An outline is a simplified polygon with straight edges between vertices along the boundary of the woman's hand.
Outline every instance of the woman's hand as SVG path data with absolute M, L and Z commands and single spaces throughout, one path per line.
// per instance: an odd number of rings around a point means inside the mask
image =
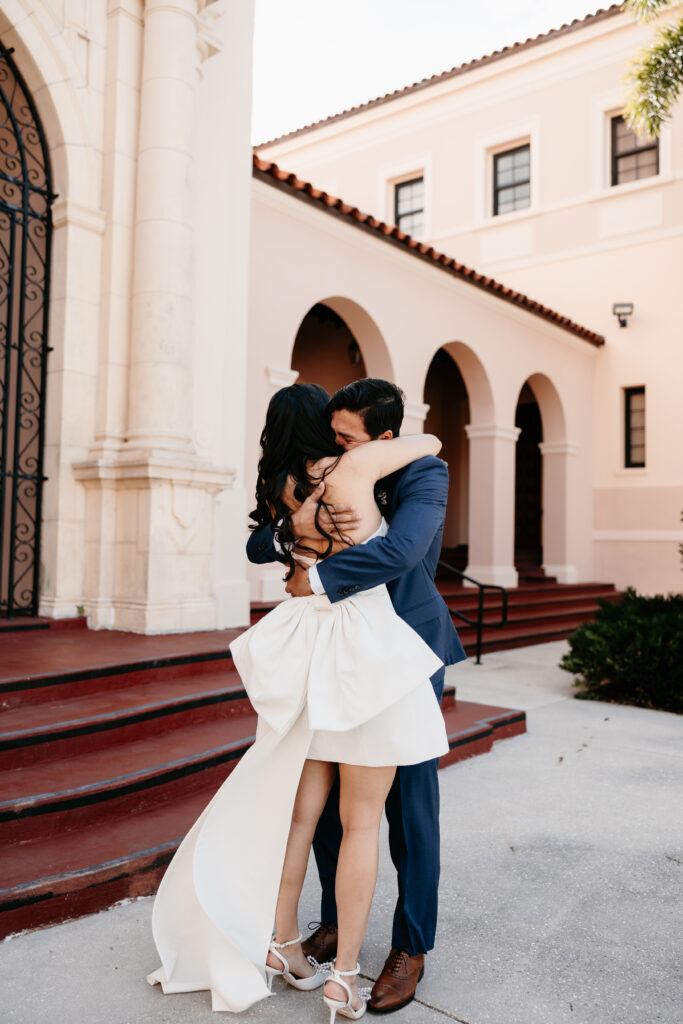
M 358 529 L 361 518 L 352 505 L 330 505 L 320 508 L 319 521 L 321 527 L 329 534 L 333 536 L 343 536 Z M 296 511 L 291 514 L 292 527 L 296 538 L 314 538 L 321 535 L 316 525 L 316 514 L 318 510 L 318 501 L 323 496 L 326 481 L 322 481 Z
M 292 596 L 297 597 L 309 596 L 313 594 L 309 581 L 307 567 L 297 563 L 295 567 L 293 576 L 286 582 L 286 592 Z

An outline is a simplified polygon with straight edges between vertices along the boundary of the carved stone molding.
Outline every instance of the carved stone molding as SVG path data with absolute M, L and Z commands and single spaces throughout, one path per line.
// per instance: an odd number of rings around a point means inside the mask
M 416 402 L 406 402 L 404 410 L 406 416 L 417 420 L 421 422 L 424 422 L 431 406 L 425 403 L 414 401 Z
M 196 487 L 216 494 L 231 486 L 235 479 L 235 470 L 228 468 L 218 468 L 203 460 L 196 458 L 180 459 L 172 453 L 142 451 L 120 454 L 82 461 L 74 464 L 73 469 L 77 479 L 88 485 L 104 482 L 113 487 L 140 487 L 159 481 L 170 482 L 188 487 Z
M 223 42 L 220 23 L 226 12 L 225 0 L 198 0 L 197 45 L 200 65 L 213 56 L 221 52 L 223 47 Z
M 297 371 L 290 369 L 285 369 L 272 366 L 265 366 L 265 371 L 268 382 L 274 389 L 278 389 L 290 386 L 295 383 L 299 375 Z
M 493 424 L 473 425 L 468 423 L 465 428 L 468 439 L 472 440 L 477 439 L 487 439 L 508 440 L 516 443 L 520 433 L 520 428 L 495 423 Z
M 539 449 L 544 456 L 549 455 L 569 455 L 574 456 L 578 454 L 578 446 L 567 442 L 539 442 Z

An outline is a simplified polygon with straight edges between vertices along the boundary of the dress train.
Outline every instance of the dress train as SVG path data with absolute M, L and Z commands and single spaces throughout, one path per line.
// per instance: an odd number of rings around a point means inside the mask
M 235 663 L 259 719 L 256 740 L 215 795 L 179 847 L 160 885 L 153 911 L 153 932 L 162 966 L 147 977 L 150 984 L 159 983 L 165 993 L 211 990 L 213 1010 L 240 1012 L 269 994 L 265 967 L 294 802 L 306 757 L 362 765 L 412 764 L 443 755 L 448 749 L 444 721 L 429 679 L 443 663 L 393 609 L 386 587 L 380 586 L 332 605 L 324 595 L 285 601 L 230 644 Z

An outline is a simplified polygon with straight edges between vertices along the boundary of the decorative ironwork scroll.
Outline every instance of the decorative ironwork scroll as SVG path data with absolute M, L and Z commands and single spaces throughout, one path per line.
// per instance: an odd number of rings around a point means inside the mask
M 0 44 L 0 616 L 33 615 L 37 614 L 46 369 L 52 193 L 47 145 L 34 103 L 9 51 Z

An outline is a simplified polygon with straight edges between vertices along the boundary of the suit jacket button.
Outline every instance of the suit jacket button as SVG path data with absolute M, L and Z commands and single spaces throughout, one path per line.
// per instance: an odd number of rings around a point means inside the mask
M 264 551 L 266 549 L 266 545 L 265 544 L 261 544 L 257 546 L 257 550 L 260 552 Z

